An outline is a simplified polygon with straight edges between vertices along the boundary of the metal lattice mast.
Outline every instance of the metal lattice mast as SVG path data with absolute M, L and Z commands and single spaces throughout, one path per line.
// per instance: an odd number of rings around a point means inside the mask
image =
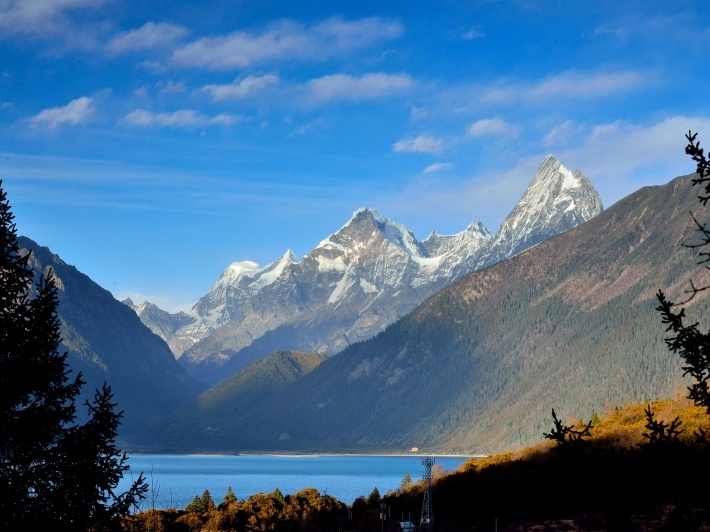
M 433 513 L 431 493 L 432 467 L 435 462 L 433 458 L 428 457 L 422 460 L 425 470 L 423 479 L 425 483 L 424 496 L 421 519 L 420 526 L 420 530 L 433 530 L 434 523 L 433 518 Z

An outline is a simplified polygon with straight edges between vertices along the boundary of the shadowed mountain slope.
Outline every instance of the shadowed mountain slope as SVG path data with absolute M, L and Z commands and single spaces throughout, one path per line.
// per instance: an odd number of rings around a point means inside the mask
M 118 407 L 125 415 L 120 428 L 123 435 L 145 429 L 145 425 L 199 394 L 200 387 L 175 360 L 166 343 L 150 331 L 130 308 L 115 299 L 111 294 L 46 248 L 25 237 L 18 238 L 22 254 L 32 249 L 30 263 L 39 278 L 39 273 L 52 269 L 57 281 L 59 304 L 58 310 L 62 340 L 60 351 L 68 351 L 68 364 L 73 371 L 81 371 L 87 383 L 82 389 L 82 397 L 93 397 L 93 392 L 106 381 L 112 387 Z M 85 410 L 78 406 L 77 412 L 80 416 Z
M 238 450 L 404 450 L 415 446 L 428 451 L 492 452 L 536 442 L 549 426 L 550 409 L 587 418 L 605 406 L 667 396 L 683 387 L 681 362 L 667 351 L 663 342 L 664 329 L 655 308 L 655 295 L 660 287 L 672 298 L 680 297 L 689 277 L 708 280 L 707 270 L 698 269 L 693 253 L 680 245 L 693 239 L 695 229 L 687 211 L 700 209 L 686 176 L 661 187 L 643 188 L 581 226 L 485 270 L 471 274 L 433 296 L 413 312 L 368 341 L 352 345 L 299 380 L 250 404 L 232 403 L 236 412 L 226 418 L 215 405 L 204 407 L 200 419 L 163 428 L 145 438 L 160 445 L 179 441 L 182 449 L 193 447 Z M 212 446 L 199 427 L 216 426 L 229 437 Z M 709 311 L 707 293 L 695 298 L 689 310 L 700 315 Z
M 195 446 L 194 436 L 190 434 L 178 434 L 176 438 L 169 437 L 161 444 L 169 449 L 174 448 L 190 448 L 194 450 L 230 449 L 232 440 L 231 431 L 220 422 L 213 425 L 205 424 L 204 412 L 210 411 L 209 419 L 229 419 L 234 416 L 249 415 L 248 411 L 251 405 L 260 404 L 270 400 L 278 390 L 305 376 L 326 360 L 324 355 L 314 352 L 277 351 L 258 360 L 219 383 L 202 394 L 194 401 L 176 410 L 167 419 L 157 424 L 155 430 L 162 433 L 164 425 L 192 425 L 199 431 L 205 444 L 204 448 L 200 445 Z
M 147 303 L 135 308 L 145 323 L 167 341 L 182 364 L 197 379 L 207 383 L 214 383 L 276 349 L 313 350 L 332 355 L 353 343 L 368 339 L 410 312 L 430 296 L 468 273 L 507 258 L 590 219 L 603 210 L 595 188 L 579 171 L 571 172 L 551 155 L 545 158 L 523 195 L 496 235 L 492 235 L 480 221 L 474 221 L 463 231 L 455 235 L 432 234 L 420 243 L 409 229 L 369 208 L 358 209 L 342 228 L 324 240 L 300 261 L 289 251 L 276 261 L 262 268 L 250 261 L 236 262 L 226 269 L 210 291 L 194 306 L 189 315 L 182 314 L 170 315 Z

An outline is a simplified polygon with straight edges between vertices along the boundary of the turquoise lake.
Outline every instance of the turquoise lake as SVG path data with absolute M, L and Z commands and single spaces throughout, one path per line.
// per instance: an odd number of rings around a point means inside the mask
M 153 486 L 142 506 L 146 508 L 154 504 L 158 510 L 170 507 L 182 508 L 207 489 L 217 504 L 221 502 L 229 485 L 241 501 L 258 492 L 269 493 L 278 487 L 285 496 L 310 487 L 333 496 L 345 503 L 350 504 L 359 496 L 367 496 L 376 486 L 383 496 L 388 490 L 396 490 L 407 472 L 415 482 L 423 477 L 422 456 L 387 456 L 319 455 L 297 456 L 249 455 L 234 456 L 212 455 L 132 455 L 129 460 L 132 473 L 125 475 L 120 487 L 121 491 L 127 489 L 132 475 L 135 479 L 142 470 L 149 485 Z M 466 461 L 467 457 L 434 457 L 437 465 L 441 465 L 447 471 L 454 470 Z

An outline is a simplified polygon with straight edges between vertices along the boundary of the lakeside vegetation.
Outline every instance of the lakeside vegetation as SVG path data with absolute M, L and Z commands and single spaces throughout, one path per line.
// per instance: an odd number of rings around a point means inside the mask
M 564 445 L 549 439 L 518 451 L 469 460 L 456 471 L 435 478 L 432 497 L 437 529 L 446 531 L 491 530 L 497 521 L 500 530 L 595 530 L 698 530 L 704 525 L 710 526 L 710 516 L 702 490 L 697 490 L 694 479 L 704 479 L 710 473 L 709 448 L 698 441 L 696 434 L 710 433 L 710 421 L 705 410 L 684 397 L 618 408 L 613 407 L 589 420 L 567 418 L 563 425 L 580 432 L 591 422 L 592 426 L 580 444 Z M 382 495 L 374 489 L 370 496 L 358 498 L 348 505 L 312 488 L 284 496 L 278 489 L 269 494 L 259 493 L 240 502 L 233 495 L 215 503 L 207 492 L 183 509 L 150 509 L 127 518 L 123 523 L 124 531 L 222 531 L 383 530 L 396 530 L 402 517 L 418 524 L 423 496 L 423 483 L 404 478 L 399 490 Z M 658 423 L 665 428 L 677 426 L 671 437 L 659 437 Z M 384 523 L 380 520 L 381 503 L 386 505 L 388 516 Z
M 42 273 L 32 292 L 34 272 L 27 256 L 20 255 L 12 214 L 0 183 L 0 240 L 4 243 L 0 311 L 3 330 L 0 360 L 4 382 L 0 434 L 0 501 L 3 529 L 37 528 L 57 530 L 196 531 L 255 531 L 396 530 L 401 518 L 419 515 L 425 485 L 404 478 L 399 490 L 381 496 L 377 488 L 348 505 L 312 488 L 284 496 L 279 489 L 238 501 L 231 488 L 218 505 L 207 490 L 183 509 L 150 510 L 128 515 L 149 490 L 142 474 L 123 495 L 113 492 L 126 469 L 127 456 L 114 445 L 122 413 L 115 413 L 110 386 L 97 390 L 93 403 L 86 402 L 90 419 L 83 425 L 76 424 L 76 399 L 83 383 L 80 373 L 71 379 L 65 354 L 59 353 L 58 289 L 51 271 Z M 682 374 L 691 378 L 688 397 L 611 409 L 588 420 L 558 417 L 553 408 L 551 426 L 542 443 L 518 451 L 470 461 L 453 474 L 437 476 L 433 489 L 435 523 L 440 530 L 456 531 L 498 528 L 502 530 L 710 530 L 710 506 L 705 485 L 710 473 L 710 333 L 700 333 L 697 322 L 687 322 L 686 304 L 710 288 L 710 282 L 691 283 L 684 302 L 676 305 L 659 290 L 657 309 L 666 328 L 665 345 L 675 361 L 682 360 Z M 689 132 L 687 151 L 699 165 L 692 185 L 705 184 L 705 191 L 698 196 L 703 205 L 710 201 L 710 163 Z M 303 368 L 284 353 L 281 381 L 328 363 L 303 353 Z M 698 243 L 685 244 L 699 252 L 701 263 L 710 264 L 710 229 L 693 217 L 699 237 Z
M 694 229 L 687 211 L 697 209 L 697 195 L 686 176 L 659 187 L 641 189 L 585 224 L 505 262 L 467 276 L 426 301 L 419 308 L 372 339 L 354 345 L 283 384 L 270 385 L 275 368 L 253 365 L 130 441 L 144 450 L 180 452 L 315 452 L 388 453 L 417 446 L 438 453 L 500 452 L 534 444 L 548 428 L 551 407 L 587 418 L 605 404 L 624 405 L 670 396 L 686 386 L 677 356 L 669 354 L 663 342 L 663 326 L 654 310 L 658 288 L 665 287 L 670 298 L 681 299 L 689 277 L 702 281 L 692 252 L 679 247 L 694 238 Z M 710 292 L 695 298 L 687 310 L 700 317 L 710 312 Z
M 435 523 L 440 530 L 454 531 L 499 529 L 506 530 L 710 530 L 710 505 L 704 485 L 710 473 L 710 389 L 710 333 L 700 333 L 697 322 L 688 324 L 683 306 L 670 302 L 661 290 L 656 294 L 666 334 L 665 343 L 669 351 L 683 360 L 682 372 L 693 379 L 687 399 L 667 400 L 612 409 L 602 418 L 595 412 L 590 420 L 570 419 L 565 422 L 552 409 L 552 429 L 544 434 L 546 441 L 520 451 L 469 461 L 459 471 L 439 478 L 433 487 Z M 382 498 L 375 488 L 368 499 L 358 498 L 350 507 L 310 489 L 285 498 L 278 490 L 270 495 L 258 494 L 242 502 L 228 498 L 217 508 L 206 493 L 183 510 L 148 511 L 125 520 L 125 530 L 243 530 L 397 530 L 399 521 L 385 516 L 418 515 L 424 488 L 423 483 L 413 484 L 403 479 L 401 489 Z M 703 205 L 710 201 L 710 164 L 690 132 L 686 151 L 698 165 L 693 184 L 705 184 L 705 193 L 698 196 Z M 685 244 L 699 251 L 702 263 L 710 263 L 710 229 L 692 217 L 700 236 L 699 244 Z M 691 282 L 686 303 L 710 287 Z

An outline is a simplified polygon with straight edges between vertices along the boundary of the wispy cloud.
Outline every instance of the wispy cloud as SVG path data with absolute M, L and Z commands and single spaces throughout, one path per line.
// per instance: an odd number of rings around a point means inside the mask
M 102 4 L 105 0 L 1 0 L 0 5 L 0 37 L 18 34 L 22 34 L 43 37 L 62 31 L 70 24 L 65 12 L 82 8 L 95 8 Z
M 686 143 L 684 135 L 688 130 L 699 131 L 710 131 L 710 117 L 673 116 L 659 122 L 650 124 L 640 124 L 618 121 L 595 126 L 575 145 L 565 150 L 559 151 L 559 157 L 582 169 L 595 185 L 600 184 L 606 196 L 614 201 L 638 188 L 638 181 L 664 183 L 674 176 L 690 173 L 695 169 L 683 151 Z
M 429 109 L 425 107 L 421 107 L 413 106 L 410 111 L 410 117 L 412 121 L 415 121 L 425 119 L 429 117 L 431 113 Z
M 591 130 L 577 147 L 570 150 L 576 157 L 584 154 L 584 159 L 590 163 L 592 158 L 600 160 L 594 166 L 601 165 L 609 170 L 613 167 L 617 172 L 622 168 L 627 171 L 640 165 L 647 165 L 682 157 L 683 150 L 679 149 L 684 143 L 683 135 L 691 126 L 692 121 L 683 117 L 674 117 L 649 126 L 616 121 L 595 126 Z
M 470 125 L 467 131 L 467 135 L 474 138 L 488 135 L 499 136 L 514 137 L 518 135 L 518 131 L 516 127 L 506 122 L 500 118 L 494 118 L 490 119 L 481 119 Z
M 76 125 L 86 122 L 95 111 L 92 98 L 86 97 L 81 97 L 71 101 L 65 106 L 56 107 L 43 110 L 35 116 L 27 119 L 31 126 L 37 128 L 55 129 L 65 124 Z
M 453 163 L 442 162 L 438 162 L 430 165 L 426 167 L 422 172 L 426 174 L 433 173 L 443 171 L 447 171 L 453 169 L 454 167 Z
M 177 128 L 191 128 L 216 125 L 228 126 L 242 121 L 241 117 L 228 114 L 221 114 L 210 117 L 193 110 L 182 109 L 171 113 L 153 113 L 142 109 L 138 109 L 125 116 L 120 122 L 135 126 L 149 127 L 151 126 Z
M 523 83 L 508 85 L 500 85 L 487 88 L 483 91 L 482 100 L 492 103 L 510 103 L 521 100 L 530 101 L 548 101 L 554 98 L 577 99 L 585 99 L 606 96 L 635 89 L 648 80 L 638 72 L 616 72 L 610 73 L 602 72 L 592 73 L 569 71 L 532 83 Z
M 474 219 L 484 220 L 489 229 L 495 231 L 505 216 L 513 208 L 534 175 L 536 169 L 545 156 L 519 159 L 510 166 L 486 170 L 468 179 L 444 179 L 434 174 L 428 174 L 426 178 L 421 177 L 410 182 L 406 188 L 383 200 L 392 216 L 404 218 L 415 211 L 419 228 L 409 225 L 417 233 L 425 234 L 433 228 L 440 232 L 456 232 L 461 230 Z
M 469 40 L 478 39 L 484 37 L 485 33 L 480 28 L 480 26 L 474 26 L 466 30 L 461 33 L 461 38 L 465 40 Z
M 398 152 L 429 153 L 435 154 L 439 153 L 443 150 L 444 146 L 443 140 L 427 135 L 422 135 L 411 139 L 404 139 L 397 142 L 393 145 L 393 151 Z
M 374 99 L 405 91 L 412 87 L 413 82 L 409 75 L 403 74 L 394 75 L 383 73 L 369 73 L 358 77 L 342 74 L 330 75 L 308 81 L 307 87 L 311 98 L 317 101 Z
M 300 126 L 295 129 L 289 136 L 290 137 L 297 135 L 302 135 L 316 129 L 323 129 L 326 125 L 326 121 L 322 118 L 318 118 L 312 122 Z
M 268 74 L 261 76 L 248 76 L 242 79 L 235 79 L 231 84 L 212 84 L 202 87 L 200 91 L 207 92 L 211 95 L 214 101 L 244 98 L 256 92 L 261 91 L 270 85 L 275 84 L 279 82 L 279 76 L 275 74 Z
M 160 92 L 164 94 L 175 93 L 184 93 L 186 90 L 185 83 L 181 81 L 179 82 L 167 81 L 169 82 L 163 82 L 156 84 L 156 87 L 159 88 Z
M 120 33 L 111 39 L 106 47 L 109 52 L 116 53 L 122 53 L 163 47 L 172 45 L 189 33 L 185 27 L 167 23 L 160 23 L 148 22 L 138 29 Z
M 321 60 L 346 54 L 365 48 L 382 41 L 394 39 L 403 34 L 403 28 L 400 23 L 378 18 L 370 18 L 348 21 L 337 18 L 332 18 L 310 27 L 288 20 L 273 24 L 263 32 L 238 31 L 222 36 L 201 38 L 175 51 L 172 56 L 172 61 L 178 65 L 216 69 L 228 69 L 241 68 L 269 61 L 296 60 Z
M 550 147 L 555 148 L 568 146 L 571 142 L 584 128 L 581 124 L 576 123 L 572 120 L 568 120 L 553 127 L 547 135 L 543 138 L 542 145 L 545 147 Z

